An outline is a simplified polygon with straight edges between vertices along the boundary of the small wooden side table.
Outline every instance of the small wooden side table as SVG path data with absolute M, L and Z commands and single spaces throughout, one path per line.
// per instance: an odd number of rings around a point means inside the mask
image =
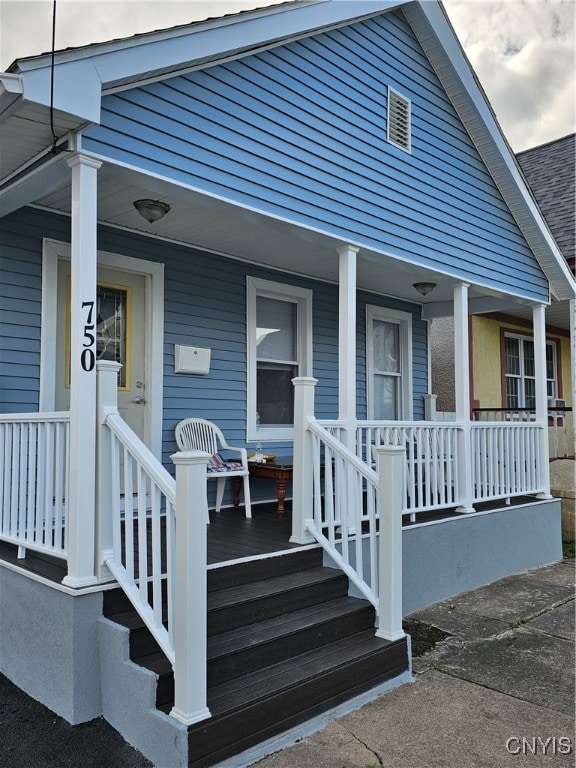
M 278 456 L 272 461 L 262 462 L 248 461 L 249 473 L 251 478 L 256 477 L 268 478 L 274 480 L 276 484 L 277 494 L 277 516 L 282 517 L 284 513 L 284 506 L 287 484 L 292 481 L 293 475 L 293 456 L 287 456 L 282 457 Z M 238 508 L 240 496 L 241 478 L 234 477 L 234 507 Z

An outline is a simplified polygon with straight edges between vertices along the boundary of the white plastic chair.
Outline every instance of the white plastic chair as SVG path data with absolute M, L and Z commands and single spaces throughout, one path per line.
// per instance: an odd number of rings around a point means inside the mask
M 182 451 L 202 451 L 210 454 L 211 458 L 207 468 L 207 478 L 217 480 L 216 505 L 216 511 L 220 512 L 227 478 L 232 477 L 243 477 L 243 482 L 245 509 L 246 518 L 252 518 L 249 483 L 249 473 L 246 449 L 229 446 L 218 426 L 207 420 L 198 418 L 188 418 L 178 423 L 175 432 L 177 447 Z M 220 449 L 240 454 L 240 461 L 232 461 L 222 458 L 219 453 Z

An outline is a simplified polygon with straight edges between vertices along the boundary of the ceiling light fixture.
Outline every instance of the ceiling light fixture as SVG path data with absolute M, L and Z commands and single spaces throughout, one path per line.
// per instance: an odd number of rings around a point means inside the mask
M 422 296 L 428 295 L 438 284 L 431 282 L 419 282 L 412 285 Z
M 134 202 L 134 205 L 140 215 L 150 223 L 153 223 L 161 218 L 170 211 L 170 206 L 166 203 L 160 201 L 148 199 L 142 199 Z

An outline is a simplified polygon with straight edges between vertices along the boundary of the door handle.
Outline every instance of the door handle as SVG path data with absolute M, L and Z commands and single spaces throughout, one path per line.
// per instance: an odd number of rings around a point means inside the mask
M 133 398 L 131 402 L 134 404 L 136 404 L 140 405 L 145 403 L 145 399 L 143 396 L 139 395 L 138 395 L 134 398 Z

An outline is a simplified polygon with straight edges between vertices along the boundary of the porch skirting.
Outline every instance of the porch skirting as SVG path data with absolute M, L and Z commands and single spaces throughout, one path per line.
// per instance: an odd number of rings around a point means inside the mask
M 434 524 L 424 524 L 406 528 L 403 533 L 403 614 L 407 615 L 429 605 L 511 575 L 546 566 L 562 559 L 561 512 L 559 500 L 553 499 L 448 519 Z
M 508 576 L 549 565 L 562 559 L 561 510 L 559 498 L 507 507 L 474 514 L 454 516 L 440 520 L 407 526 L 403 530 L 403 617 L 433 604 Z M 360 597 L 358 590 L 351 584 L 350 594 Z M 335 567 L 325 555 L 325 565 Z M 365 556 L 370 542 L 364 539 Z M 350 552 L 351 558 L 354 567 L 354 553 Z
M 0 671 L 21 689 L 72 724 L 85 722 L 101 715 L 102 711 L 97 625 L 102 612 L 102 592 L 96 592 L 74 596 L 32 579 L 0 564 Z

